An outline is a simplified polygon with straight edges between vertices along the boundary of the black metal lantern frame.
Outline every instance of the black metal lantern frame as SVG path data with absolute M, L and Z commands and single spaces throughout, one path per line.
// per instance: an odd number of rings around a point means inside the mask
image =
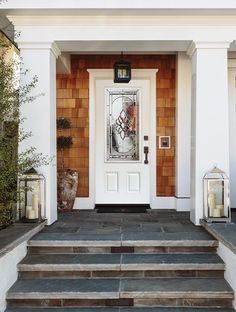
M 114 83 L 128 83 L 131 79 L 131 66 L 130 62 L 124 61 L 123 58 L 123 52 L 121 55 L 121 60 L 114 63 Z

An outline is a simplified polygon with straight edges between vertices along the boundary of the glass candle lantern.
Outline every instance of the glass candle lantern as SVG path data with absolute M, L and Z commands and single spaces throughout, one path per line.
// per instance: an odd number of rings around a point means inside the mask
M 41 222 L 41 220 L 45 219 L 45 177 L 37 172 L 37 171 L 33 168 L 23 174 L 18 178 L 19 198 L 18 208 L 17 219 L 26 222 Z
M 229 179 L 225 173 L 221 170 L 215 166 L 211 171 L 206 173 L 203 179 L 204 203 L 204 219 L 208 222 L 231 222 L 230 205 L 230 198 Z

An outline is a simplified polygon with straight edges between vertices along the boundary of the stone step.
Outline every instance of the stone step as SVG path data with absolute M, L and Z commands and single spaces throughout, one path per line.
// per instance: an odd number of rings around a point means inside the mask
M 159 307 L 161 308 L 153 307 L 149 307 L 145 308 L 141 307 L 129 307 L 125 308 L 113 307 L 114 308 L 110 307 L 103 308 L 105 307 L 91 308 L 71 308 L 67 307 L 59 308 L 33 308 L 29 307 L 31 308 L 9 308 L 4 312 L 60 312 L 232 312 L 236 311 L 233 309 L 211 308 L 173 308 Z
M 51 242 L 51 245 L 43 245 L 43 242 L 41 242 L 41 246 L 34 246 L 34 242 L 30 242 L 28 248 L 28 252 L 31 254 L 47 254 L 51 253 L 56 254 L 54 253 L 61 254 L 59 253 L 65 254 L 65 253 L 69 254 L 74 253 L 72 254 L 79 253 L 96 253 L 94 254 L 103 253 L 198 253 L 202 253 L 209 252 L 216 253 L 218 245 L 217 241 L 213 246 L 193 246 L 195 245 L 189 246 L 152 246 L 154 247 L 148 246 L 123 246 L 113 247 L 109 246 L 105 247 L 95 247 L 97 246 L 90 247 L 82 246 L 84 247 L 66 246 L 62 246 L 58 245 L 53 247 L 53 242 Z
M 219 242 L 206 232 L 187 232 L 189 233 L 182 232 L 177 235 L 174 233 L 152 232 L 125 233 L 123 234 L 119 233 L 113 234 L 91 234 L 69 233 L 65 233 L 58 235 L 58 233 L 43 233 L 41 232 L 32 238 L 28 244 L 33 247 L 77 247 L 94 247 L 98 248 L 107 247 L 174 247 L 217 247 Z
M 216 278 L 155 278 L 111 279 L 84 279 L 27 279 L 23 280 L 19 279 L 11 288 L 7 294 L 7 298 L 9 306 L 41 306 L 60 307 L 68 306 L 72 307 L 89 306 L 153 306 L 190 306 L 213 307 L 232 308 L 233 290 L 224 279 Z
M 161 254 L 58 254 L 32 254 L 27 256 L 18 266 L 21 278 L 46 277 L 98 277 L 156 277 L 165 276 L 169 277 L 178 276 L 223 277 L 223 273 L 225 266 L 221 258 L 217 255 L 212 253 L 172 254 Z
M 29 248 L 29 253 L 109 253 L 172 253 L 207 252 L 215 252 L 219 242 L 205 232 L 179 233 L 172 233 L 146 232 L 144 233 L 112 234 L 108 235 L 102 234 L 91 234 L 67 233 L 58 235 L 58 233 L 40 233 L 28 242 Z

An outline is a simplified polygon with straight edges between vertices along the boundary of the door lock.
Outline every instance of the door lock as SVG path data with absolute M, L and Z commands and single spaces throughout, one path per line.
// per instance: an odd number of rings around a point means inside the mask
M 144 151 L 145 157 L 144 164 L 148 164 L 149 163 L 148 160 L 149 147 L 148 146 L 144 146 Z

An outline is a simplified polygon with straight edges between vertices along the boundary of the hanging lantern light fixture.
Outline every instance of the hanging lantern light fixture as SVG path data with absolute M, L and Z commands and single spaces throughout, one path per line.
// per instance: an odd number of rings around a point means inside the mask
M 121 59 L 118 61 L 114 63 L 114 83 L 128 83 L 131 79 L 131 66 L 130 62 L 124 61 L 123 56 L 123 52 L 121 52 Z

